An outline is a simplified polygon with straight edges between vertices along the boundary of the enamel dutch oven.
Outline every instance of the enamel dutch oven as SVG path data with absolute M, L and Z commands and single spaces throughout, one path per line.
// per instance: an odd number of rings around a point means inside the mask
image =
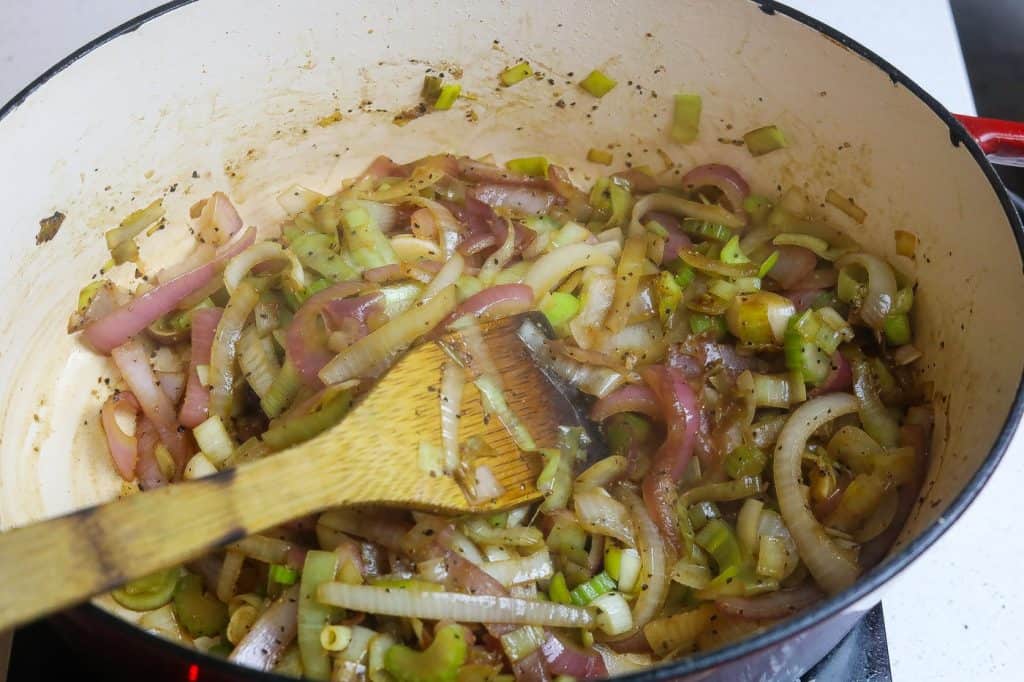
M 115 30 L 67 58 L 0 110 L 0 198 L 5 226 L 0 258 L 0 526 L 7 528 L 117 496 L 123 487 L 106 457 L 97 415 L 112 368 L 64 332 L 78 291 L 107 259 L 102 233 L 134 207 L 164 195 L 171 224 L 142 245 L 143 268 L 151 272 L 181 257 L 191 245 L 184 223 L 188 205 L 218 189 L 229 193 L 247 222 L 268 230 L 284 216 L 273 197 L 293 182 L 329 192 L 381 152 L 401 161 L 440 151 L 505 158 L 542 153 L 569 167 L 581 182 L 602 170 L 582 162 L 589 147 L 618 144 L 617 158 L 662 169 L 664 153 L 682 168 L 709 161 L 732 164 L 764 195 L 794 184 L 817 198 L 831 188 L 856 199 L 869 215 L 863 226 L 829 215 L 877 254 L 894 254 L 893 231 L 900 228 L 920 236 L 916 259 L 893 262 L 916 273 L 919 283 L 915 322 L 921 379 L 934 389 L 936 426 L 928 475 L 917 508 L 889 557 L 848 590 L 758 636 L 649 671 L 637 679 L 793 679 L 825 655 L 876 600 L 887 582 L 929 547 L 963 512 L 996 468 L 1020 417 L 1024 322 L 1011 303 L 1024 299 L 1020 223 L 984 152 L 952 115 L 900 72 L 850 39 L 787 7 L 765 0 L 639 0 L 588 5 L 562 0 L 396 2 L 289 0 L 172 2 Z M 64 615 L 64 623 L 105 641 L 118 668 L 168 672 L 172 679 L 272 679 L 163 642 L 91 605 Z M 471 98 L 397 128 L 391 117 L 414 104 L 428 67 L 457 78 Z M 673 92 L 700 93 L 704 104 L 699 141 L 683 148 L 667 138 Z M 774 122 L 788 133 L 790 147 L 756 159 L 731 142 L 746 130 Z M 596 67 L 618 79 L 619 86 L 599 101 L 580 91 L 575 82 Z M 545 77 L 499 90 L 496 74 L 519 59 L 528 59 Z M 59 210 L 68 217 L 53 240 L 36 244 L 39 220 Z M 1012 152 L 1012 135 L 987 139 L 988 151 Z M 340 121 L 317 125 L 337 111 Z

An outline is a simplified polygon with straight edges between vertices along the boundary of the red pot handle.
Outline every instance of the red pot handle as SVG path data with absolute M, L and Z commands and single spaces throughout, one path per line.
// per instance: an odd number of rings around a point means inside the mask
M 968 132 L 977 142 L 990 161 L 997 164 L 1024 167 L 1024 123 L 956 114 L 955 116 Z

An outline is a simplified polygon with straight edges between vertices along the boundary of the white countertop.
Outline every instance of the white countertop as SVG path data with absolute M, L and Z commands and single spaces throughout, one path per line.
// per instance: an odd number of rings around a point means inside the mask
M 1024 533 L 1012 526 L 1014 505 L 1019 500 L 1018 481 L 1024 481 L 1024 439 L 1016 439 L 996 475 L 968 511 L 925 556 L 900 575 L 883 600 L 892 668 L 897 682 L 949 682 L 1024 679 L 1024 673 L 1018 670 L 1020 641 L 1024 629 L 1017 614 L 1024 610 L 1024 592 L 1016 583 L 1012 570 L 1024 556 Z M 953 111 L 972 114 L 974 106 L 953 20 L 946 0 L 789 0 L 789 4 L 832 25 L 884 56 Z M 56 61 L 95 36 L 161 3 L 150 0 L 53 0 L 29 2 L 0 1 L 0 102 L 5 101 Z

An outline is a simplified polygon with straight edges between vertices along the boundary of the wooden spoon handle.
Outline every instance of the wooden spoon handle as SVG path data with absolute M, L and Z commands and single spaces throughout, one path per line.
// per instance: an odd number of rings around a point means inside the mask
M 0 630 L 73 604 L 154 571 L 188 561 L 208 550 L 335 503 L 361 502 L 361 489 L 353 486 L 340 493 L 335 487 L 332 500 L 315 483 L 322 474 L 322 462 L 299 449 L 195 481 L 176 484 L 0 534 Z M 343 466 L 336 457 L 333 466 Z

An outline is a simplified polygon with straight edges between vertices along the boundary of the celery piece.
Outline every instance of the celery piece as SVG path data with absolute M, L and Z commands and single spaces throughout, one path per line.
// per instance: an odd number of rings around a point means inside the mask
M 449 110 L 459 97 L 461 92 L 461 85 L 457 83 L 451 84 L 443 84 L 440 89 L 440 92 L 434 104 L 434 109 L 439 110 Z
M 336 608 L 319 603 L 315 596 L 320 585 L 334 580 L 338 570 L 340 557 L 337 553 L 311 549 L 306 555 L 303 567 L 299 593 L 297 639 L 305 678 L 317 680 L 329 680 L 331 672 L 331 660 L 327 651 L 321 646 L 320 637 L 323 628 L 337 612 Z
M 740 247 L 738 235 L 733 235 L 722 248 L 718 258 L 723 262 L 731 264 L 744 263 L 749 263 L 750 259 L 745 255 Z
M 698 532 L 704 528 L 710 520 L 719 518 L 721 514 L 714 502 L 706 501 L 689 506 L 687 510 L 687 517 L 692 528 Z
M 398 263 L 398 258 L 388 239 L 381 230 L 368 206 L 360 201 L 345 202 L 341 223 L 345 244 L 355 265 L 362 270 Z
M 228 623 L 227 606 L 213 595 L 204 591 L 202 578 L 195 574 L 187 574 L 178 580 L 173 597 L 173 608 L 178 622 L 192 637 L 207 636 L 214 636 L 220 633 Z
M 310 439 L 337 423 L 347 413 L 352 401 L 352 395 L 351 391 L 346 390 L 339 393 L 317 409 L 309 413 L 280 420 L 264 433 L 262 437 L 263 442 L 275 452 Z
M 284 585 L 293 585 L 298 579 L 299 575 L 298 571 L 287 566 L 275 564 L 270 566 L 269 577 L 271 581 Z
M 682 225 L 684 231 L 699 238 L 708 239 L 720 242 L 726 242 L 732 237 L 732 233 L 730 229 L 724 225 L 691 219 L 685 219 Z
M 580 299 L 570 294 L 558 291 L 553 291 L 542 299 L 539 307 L 550 324 L 556 335 L 560 336 L 569 322 L 580 310 Z
M 609 92 L 617 85 L 617 81 L 611 78 L 599 70 L 592 70 L 579 84 L 582 88 L 590 94 L 596 97 L 601 98 Z
M 673 315 L 681 303 L 683 295 L 682 289 L 672 274 L 666 271 L 661 271 L 655 283 L 655 290 L 658 314 L 663 326 L 667 327 Z
M 786 140 L 781 130 L 776 125 L 769 125 L 748 132 L 743 135 L 744 141 L 751 155 L 757 157 L 779 149 L 785 148 L 787 145 Z
M 345 281 L 357 278 L 360 273 L 353 265 L 346 254 L 337 252 L 337 240 L 329 235 L 317 232 L 306 232 L 296 237 L 290 244 L 289 248 L 296 256 L 304 267 L 314 270 L 323 276 L 335 282 Z
M 605 549 L 604 558 L 604 563 L 603 570 L 615 581 L 619 581 L 622 555 L 623 550 L 619 547 L 609 546 Z
M 692 283 L 696 276 L 695 270 L 680 260 L 674 269 L 675 275 L 675 280 L 681 289 L 685 289 Z
M 572 604 L 570 592 L 568 588 L 564 574 L 558 571 L 552 578 L 549 587 L 549 598 L 554 602 L 564 604 Z
M 617 582 L 606 573 L 602 571 L 589 580 L 579 585 L 570 592 L 570 596 L 572 603 L 578 606 L 585 606 L 598 597 L 611 591 L 617 589 Z
M 742 207 L 749 215 L 753 223 L 758 224 L 763 222 L 767 219 L 773 208 L 771 201 L 766 198 L 759 195 L 750 194 L 744 199 Z
M 396 644 L 389 647 L 384 654 L 384 670 L 399 682 L 453 682 L 457 679 L 459 670 L 467 659 L 469 651 L 462 625 L 452 624 L 441 628 L 428 648 L 423 651 L 416 651 L 403 645 Z
M 726 457 L 724 461 L 724 467 L 727 474 L 734 479 L 740 479 L 746 477 L 759 476 L 763 471 L 767 462 L 767 455 L 761 449 L 754 445 L 740 445 L 733 449 Z
M 897 314 L 902 314 L 909 313 L 913 306 L 914 298 L 913 288 L 906 287 L 898 290 L 894 299 L 890 313 Z
M 587 160 L 593 163 L 604 165 L 610 165 L 614 159 L 613 154 L 609 151 L 596 148 L 592 148 L 588 150 L 587 156 Z
M 696 313 L 690 316 L 690 329 L 693 334 L 700 334 L 706 332 L 713 332 L 714 338 L 719 339 L 723 336 L 726 330 L 726 326 L 723 317 L 719 315 L 708 315 L 700 313 Z
M 909 344 L 912 338 L 909 316 L 905 313 L 888 314 L 884 321 L 884 332 L 888 343 L 895 346 L 899 346 Z
M 533 74 L 533 70 L 530 64 L 524 61 L 519 63 L 504 70 L 500 75 L 501 83 L 506 87 L 511 86 L 520 82 Z
M 506 162 L 506 168 L 512 172 L 533 177 L 547 178 L 550 164 L 546 157 L 538 156 L 512 159 Z
M 132 581 L 111 592 L 111 596 L 117 603 L 125 608 L 135 611 L 149 611 L 162 607 L 171 601 L 176 588 L 179 572 L 178 567 L 154 573 Z
M 743 559 L 737 538 L 728 523 L 721 519 L 710 519 L 696 535 L 696 543 L 713 557 L 716 563 L 719 574 L 731 569 L 735 570 L 741 566 Z
M 804 380 L 813 384 L 818 384 L 826 378 L 830 370 L 830 365 L 828 357 L 822 353 L 813 341 L 821 327 L 818 323 L 812 311 L 805 311 L 804 313 L 791 317 L 787 326 L 783 343 L 786 365 L 788 369 L 800 372 Z
M 826 202 L 832 205 L 853 219 L 856 223 L 863 223 L 867 216 L 866 211 L 857 205 L 852 198 L 845 197 L 841 195 L 833 189 L 828 189 L 826 195 Z
M 761 264 L 758 270 L 758 277 L 762 278 L 766 277 L 778 261 L 779 257 L 779 251 L 773 251 Z
M 698 135 L 702 106 L 702 101 L 700 95 L 686 94 L 677 94 L 674 98 L 672 127 L 670 133 L 673 140 L 682 144 L 692 143 Z

